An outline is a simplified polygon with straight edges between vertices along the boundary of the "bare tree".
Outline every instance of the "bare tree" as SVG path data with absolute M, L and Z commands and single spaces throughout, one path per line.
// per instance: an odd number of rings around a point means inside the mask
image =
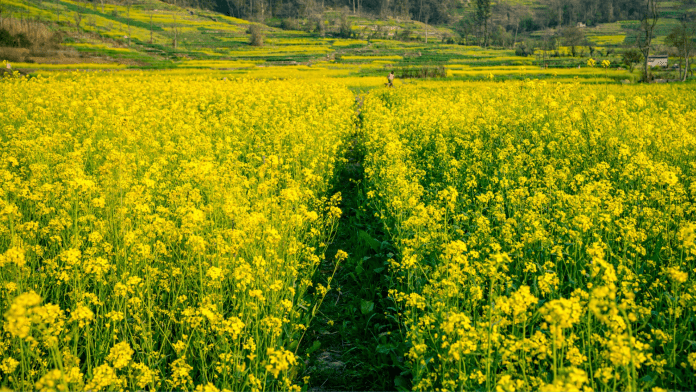
M 424 20 L 423 20 L 425 27 L 425 44 L 429 43 L 428 42 L 428 29 L 429 25 L 428 25 L 430 18 L 430 9 L 428 8 L 423 14 L 423 16 Z
M 488 39 L 489 21 L 491 17 L 491 0 L 476 0 L 476 18 L 483 30 L 484 43 L 484 47 L 488 47 Z
M 511 32 L 514 28 L 514 35 L 511 41 L 510 49 L 514 49 L 521 24 L 521 18 L 523 11 L 527 9 L 522 5 L 512 4 L 508 1 L 500 0 L 493 6 L 492 17 L 492 22 L 497 18 L 497 22 Z
M 235 16 L 234 15 L 233 9 L 233 5 L 235 5 L 235 7 L 234 8 L 237 9 L 236 5 L 233 0 L 226 0 L 226 2 L 228 9 L 228 15 L 231 17 Z
M 323 17 L 323 12 L 319 11 L 315 12 L 314 12 L 310 18 L 311 24 L 314 25 L 315 31 L 322 37 L 324 37 L 326 33 L 326 28 Z
M 542 3 L 548 7 L 549 16 L 550 20 L 548 21 L 550 25 L 553 25 L 554 19 L 555 19 L 557 25 L 562 26 L 563 24 L 564 8 L 569 5 L 570 2 L 566 0 L 546 0 Z
M 682 21 L 679 25 L 674 27 L 664 42 L 676 48 L 680 59 L 680 78 L 682 81 L 686 81 L 688 72 L 690 66 L 689 61 L 690 57 L 696 52 L 696 46 L 693 41 L 696 34 L 696 27 L 692 24 L 686 23 L 686 21 Z M 683 69 L 683 73 L 681 65 L 685 62 L 685 66 Z
M 178 45 L 178 41 L 180 32 L 177 22 L 176 16 L 174 16 L 174 26 L 172 27 L 172 31 L 174 35 L 173 42 L 173 48 L 176 49 L 177 49 Z
M 95 19 L 93 16 L 89 16 L 87 20 L 87 24 L 90 26 L 99 34 L 99 29 Z
M 389 0 L 380 0 L 379 4 L 380 6 L 380 16 L 384 18 L 389 17 L 387 16 L 391 13 L 389 11 L 391 7 L 390 6 L 391 1 Z
M 76 12 L 74 16 L 75 25 L 76 27 L 76 31 L 79 32 L 81 22 L 83 18 L 83 17 L 82 13 L 78 12 Z
M 127 22 L 128 36 L 127 42 L 128 46 L 130 46 L 131 36 L 130 14 L 130 9 L 132 5 L 132 0 L 125 0 L 125 4 L 127 9 L 127 13 L 126 18 Z
M 644 58 L 642 78 L 644 82 L 648 82 L 649 78 L 648 58 L 650 53 L 652 40 L 653 40 L 656 26 L 659 18 L 659 0 L 646 0 L 646 6 L 645 11 L 641 18 L 639 30 L 636 40 L 636 46 L 641 52 Z

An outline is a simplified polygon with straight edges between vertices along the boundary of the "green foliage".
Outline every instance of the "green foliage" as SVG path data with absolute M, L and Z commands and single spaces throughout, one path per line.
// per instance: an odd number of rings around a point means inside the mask
M 577 53 L 576 50 L 577 47 L 585 44 L 586 43 L 584 30 L 580 28 L 576 27 L 565 27 L 561 33 L 562 37 L 562 43 L 565 45 L 570 47 L 571 49 L 572 56 L 575 57 Z
M 518 43 L 515 47 L 515 55 L 525 57 L 530 55 L 533 54 L 533 47 L 532 47 L 523 41 Z
M 343 38 L 350 38 L 352 35 L 352 26 L 351 21 L 347 18 L 345 14 L 342 14 L 341 17 L 340 23 L 339 36 Z
M 477 19 L 480 23 L 487 20 L 491 17 L 491 0 L 475 0 L 476 12 L 475 10 Z
M 397 78 L 403 79 L 420 78 L 418 79 L 435 78 L 443 78 L 447 76 L 447 69 L 443 66 L 425 66 L 421 67 L 414 68 L 410 67 L 404 67 L 395 69 L 395 74 Z
M 364 130 L 357 128 L 348 148 L 345 161 L 335 180 L 335 186 L 332 192 L 341 192 L 343 214 L 340 220 L 337 235 L 326 255 L 330 255 L 338 249 L 350 250 L 348 260 L 344 261 L 331 283 L 332 287 L 321 309 L 321 314 L 308 331 L 304 354 L 309 356 L 303 375 L 310 376 L 313 388 L 320 387 L 326 390 L 401 390 L 410 389 L 410 376 L 403 359 L 408 347 L 402 334 L 402 324 L 397 320 L 395 304 L 388 296 L 388 291 L 393 285 L 389 271 L 390 262 L 394 256 L 394 246 L 388 240 L 382 224 L 368 203 L 364 183 Z M 318 283 L 326 284 L 327 274 L 323 273 L 317 277 Z M 329 272 L 328 266 L 319 271 Z
M 627 50 L 622 53 L 622 62 L 632 73 L 637 63 L 638 65 L 643 57 L 641 53 L 638 49 L 633 48 Z
M 300 30 L 300 26 L 299 25 L 295 19 L 288 18 L 281 20 L 281 24 L 280 27 L 284 30 Z
M 28 48 L 32 46 L 32 43 L 29 39 L 24 33 L 19 33 L 13 36 L 10 32 L 3 28 L 0 28 L 0 46 L 12 47 L 17 48 Z
M 250 36 L 249 39 L 249 43 L 251 46 L 255 46 L 259 47 L 264 45 L 264 38 L 263 33 L 261 27 L 257 24 L 253 24 L 249 26 L 248 32 Z

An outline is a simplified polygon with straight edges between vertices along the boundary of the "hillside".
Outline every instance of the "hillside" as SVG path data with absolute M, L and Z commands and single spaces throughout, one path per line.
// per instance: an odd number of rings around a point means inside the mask
M 620 52 L 629 44 L 638 20 L 628 20 L 592 24 L 581 29 L 585 39 L 574 57 L 559 38 L 555 38 L 556 46 L 543 54 L 539 50 L 544 39 L 557 36 L 561 30 L 558 26 L 526 31 L 522 24 L 542 23 L 539 16 L 550 10 L 550 1 L 515 0 L 493 3 L 487 44 L 479 30 L 464 28 L 474 11 L 473 2 L 463 2 L 451 8 L 449 23 L 431 25 L 396 15 L 353 14 L 350 8 L 330 9 L 326 7 L 290 19 L 271 14 L 254 22 L 213 11 L 154 0 L 134 0 L 114 2 L 84 2 L 73 0 L 0 0 L 0 28 L 11 33 L 4 46 L 0 40 L 0 56 L 24 69 L 213 68 L 261 75 L 265 77 L 285 76 L 290 72 L 298 76 L 314 75 L 347 76 L 383 75 L 386 68 L 445 67 L 448 76 L 487 75 L 489 70 L 522 75 L 529 71 L 506 67 L 576 68 L 591 57 L 609 59 L 615 68 L 620 62 Z M 667 52 L 669 48 L 660 46 L 669 31 L 685 13 L 696 11 L 696 4 L 687 7 L 681 2 L 664 2 L 657 31 L 656 51 Z M 254 24 L 261 32 L 263 46 L 250 46 L 250 28 Z M 269 65 L 294 66 L 283 70 L 267 69 Z M 504 24 L 517 23 L 516 31 Z M 525 56 L 519 56 L 521 47 L 526 48 Z M 503 14 L 508 9 L 507 23 Z
M 38 28 L 56 33 L 59 45 L 43 45 L 25 50 L 16 50 L 11 61 L 45 63 L 71 63 L 71 58 L 94 62 L 114 62 L 130 66 L 147 67 L 167 67 L 178 61 L 224 61 L 239 60 L 255 63 L 276 63 L 303 62 L 331 58 L 356 48 L 363 48 L 369 38 L 388 38 L 401 31 L 424 31 L 424 25 L 418 22 L 393 20 L 384 22 L 349 16 L 352 37 L 338 38 L 330 36 L 340 23 L 341 13 L 326 12 L 327 34 L 295 30 L 285 30 L 260 24 L 265 44 L 261 47 L 250 47 L 248 30 L 251 22 L 205 10 L 179 7 L 155 0 L 134 1 L 132 5 L 87 3 L 69 0 L 58 0 L 51 2 L 32 0 L 1 0 L 0 27 L 21 32 L 32 38 Z M 447 29 L 430 27 L 429 35 L 438 40 L 453 33 Z

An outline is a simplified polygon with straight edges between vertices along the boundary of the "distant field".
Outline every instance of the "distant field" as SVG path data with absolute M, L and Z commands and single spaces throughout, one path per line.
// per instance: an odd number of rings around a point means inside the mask
M 621 67 L 620 50 L 632 42 L 636 21 L 624 21 L 585 28 L 587 46 L 576 47 L 577 57 L 571 57 L 571 48 L 563 46 L 548 51 L 536 50 L 529 57 L 517 56 L 512 48 L 487 48 L 443 43 L 443 38 L 457 35 L 451 28 L 430 26 L 428 44 L 424 42 L 426 26 L 419 22 L 400 19 L 375 20 L 348 14 L 354 34 L 349 38 L 333 37 L 341 17 L 339 11 L 328 11 L 324 15 L 328 33 L 324 36 L 312 31 L 285 30 L 261 24 L 265 44 L 260 47 L 250 46 L 248 30 L 251 22 L 208 11 L 186 9 L 152 0 L 138 0 L 129 9 L 123 5 L 79 2 L 75 0 L 57 0 L 50 2 L 35 0 L 0 0 L 5 15 L 16 21 L 40 19 L 52 31 L 60 32 L 64 38 L 60 48 L 44 55 L 35 51 L 17 52 L 17 58 L 9 58 L 15 67 L 30 72 L 77 69 L 93 70 L 152 69 L 219 69 L 254 75 L 278 77 L 337 76 L 380 76 L 395 68 L 448 66 L 452 78 L 478 78 L 486 75 L 486 68 L 494 72 L 501 67 L 527 67 L 525 72 L 498 73 L 498 77 L 511 77 L 515 74 L 527 74 L 542 77 L 562 73 L 567 76 L 583 78 L 594 72 L 602 74 L 601 70 L 587 71 L 574 71 L 591 57 L 598 61 L 609 60 L 613 69 Z M 666 2 L 655 42 L 659 45 L 680 14 L 674 2 Z M 411 40 L 398 40 L 393 37 L 409 30 Z M 625 78 L 631 80 L 633 76 L 615 72 L 609 79 Z M 512 3 L 532 5 L 533 1 L 517 0 Z M 551 69 L 531 73 L 534 67 Z M 267 66 L 282 66 L 276 70 Z M 538 39 L 541 32 L 532 34 Z
M 3 319 L 0 386 L 9 390 L 309 391 L 346 378 L 326 371 L 327 357 L 380 384 L 418 391 L 447 390 L 693 390 L 696 385 L 696 295 L 696 165 L 696 94 L 691 85 L 608 85 L 631 74 L 617 69 L 446 64 L 449 76 L 438 80 L 398 79 L 393 89 L 385 87 L 387 66 L 368 63 L 319 62 L 281 67 L 239 60 L 177 60 L 175 70 L 113 70 L 102 64 L 72 64 L 94 72 L 41 71 L 37 77 L 0 78 L 0 280 L 0 315 Z M 377 372 L 387 366 L 400 372 Z

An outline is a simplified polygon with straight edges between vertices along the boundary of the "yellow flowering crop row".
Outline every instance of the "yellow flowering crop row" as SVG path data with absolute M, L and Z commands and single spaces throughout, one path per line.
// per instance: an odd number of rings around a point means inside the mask
M 0 345 L 0 373 L 3 385 L 15 390 L 191 390 L 300 390 L 294 385 L 297 348 L 307 326 L 328 288 L 320 286 L 308 291 L 341 212 L 336 206 L 341 196 L 325 197 L 342 146 L 354 123 L 354 98 L 347 89 L 328 83 L 248 81 L 228 81 L 201 74 L 78 74 L 26 80 L 19 78 L 2 81 L 0 123 L 0 293 L 3 312 Z
M 362 112 L 367 140 L 366 174 L 371 188 L 368 195 L 400 253 L 391 268 L 399 284 L 391 293 L 406 324 L 411 347 L 408 354 L 415 390 L 696 390 L 696 164 L 696 91 L 683 86 L 585 86 L 528 81 L 501 84 L 473 83 L 452 88 L 437 84 L 375 91 L 366 98 Z

